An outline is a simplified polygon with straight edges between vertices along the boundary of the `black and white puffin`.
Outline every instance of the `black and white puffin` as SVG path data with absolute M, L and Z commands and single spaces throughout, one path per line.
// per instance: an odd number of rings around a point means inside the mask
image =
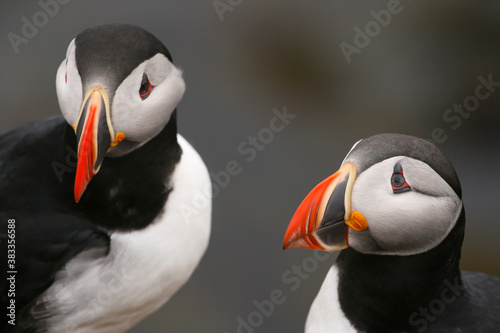
M 461 197 L 461 185 L 452 164 L 436 146 L 426 140 L 399 134 L 381 134 L 364 139 L 355 144 L 342 163 L 340 170 L 316 186 L 301 203 L 290 223 L 284 238 L 283 248 L 305 248 L 329 251 L 342 250 L 328 274 L 309 312 L 306 324 L 306 333 L 341 332 L 385 332 L 500 332 L 500 279 L 479 273 L 462 272 L 458 269 L 465 224 L 465 215 Z
M 0 218 L 3 233 L 7 233 L 7 221 L 15 221 L 15 266 L 6 268 L 7 260 L 1 260 L 2 273 L 15 270 L 15 296 L 8 296 L 11 281 L 2 278 L 1 301 L 4 309 L 15 300 L 15 326 L 4 318 L 0 325 L 0 331 L 33 332 L 123 332 L 159 308 L 188 280 L 207 248 L 211 223 L 211 184 L 207 169 L 199 155 L 187 141 L 177 133 L 176 107 L 186 89 L 182 73 L 173 63 L 167 48 L 150 33 L 138 27 L 122 24 L 108 24 L 84 30 L 70 43 L 66 55 L 57 72 L 56 80 L 57 94 L 63 117 L 58 116 L 28 124 L 0 136 Z M 7 252 L 6 239 L 1 239 L 2 245 Z

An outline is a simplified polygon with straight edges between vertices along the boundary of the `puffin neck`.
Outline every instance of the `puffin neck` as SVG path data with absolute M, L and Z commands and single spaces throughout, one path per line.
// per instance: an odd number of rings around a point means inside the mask
M 100 170 L 92 179 L 78 204 L 71 202 L 71 209 L 84 215 L 95 224 L 110 230 L 128 231 L 141 229 L 149 225 L 161 212 L 172 188 L 167 186 L 170 176 L 174 170 L 175 166 L 180 159 L 182 152 L 177 140 L 176 110 L 174 111 L 168 123 L 158 135 L 139 148 L 125 155 L 118 157 L 109 157 L 105 158 Z M 76 145 L 73 132 L 72 141 L 76 151 Z
M 462 282 L 459 268 L 459 263 L 465 227 L 465 215 L 463 206 L 461 213 L 454 227 L 446 238 L 438 246 L 424 253 L 408 256 L 384 255 L 369 255 L 358 252 L 351 248 L 347 248 L 340 253 L 336 263 L 339 274 L 338 294 L 341 307 L 346 316 L 357 329 L 368 332 L 390 332 L 396 328 L 400 330 L 407 329 L 409 325 L 409 316 L 423 306 L 428 306 L 429 302 L 440 295 L 446 281 L 452 284 L 461 286 Z

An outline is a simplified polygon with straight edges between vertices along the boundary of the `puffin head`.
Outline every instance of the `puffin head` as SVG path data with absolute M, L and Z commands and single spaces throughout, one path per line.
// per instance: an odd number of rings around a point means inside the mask
M 175 66 L 167 49 L 158 39 L 148 32 L 138 27 L 124 24 L 107 24 L 88 29 L 79 34 L 69 45 L 64 59 L 58 69 L 56 79 L 57 94 L 62 113 L 68 124 L 72 126 L 76 134 L 78 160 L 74 193 L 76 203 L 80 199 L 92 177 L 97 173 L 106 156 L 117 157 L 131 152 L 155 137 L 167 124 L 176 106 L 181 99 L 186 87 L 180 70 Z
M 339 170 L 316 186 L 302 202 L 293 217 L 284 237 L 283 248 L 306 248 L 333 251 L 341 250 L 349 246 L 359 252 L 367 254 L 396 255 L 409 255 L 421 253 L 433 248 L 440 244 L 453 228 L 462 210 L 461 189 L 455 170 L 444 154 L 433 144 L 425 140 L 411 136 L 396 134 L 379 134 L 357 142 L 345 158 Z

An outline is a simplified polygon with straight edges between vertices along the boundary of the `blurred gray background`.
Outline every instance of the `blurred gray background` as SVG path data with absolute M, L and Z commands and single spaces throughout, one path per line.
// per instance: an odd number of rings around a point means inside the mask
M 11 32 L 22 36 L 23 16 L 31 22 L 42 9 L 36 1 L 0 1 L 0 92 L 1 110 L 0 133 L 15 128 L 23 123 L 59 113 L 54 83 L 56 70 L 64 57 L 68 43 L 81 31 L 90 26 L 111 22 L 120 22 L 138 25 L 150 31 L 166 44 L 178 66 L 184 70 L 187 91 L 178 108 L 179 131 L 196 147 L 213 173 L 224 170 L 229 161 L 237 160 L 243 169 L 214 199 L 212 236 L 208 251 L 190 281 L 159 311 L 135 327 L 131 332 L 237 332 L 238 316 L 246 320 L 256 309 L 254 302 L 269 299 L 274 288 L 281 290 L 286 300 L 252 330 L 256 332 L 302 332 L 308 310 L 335 255 L 322 262 L 292 290 L 290 269 L 312 255 L 313 251 L 299 250 L 282 251 L 282 239 L 289 221 L 299 203 L 312 187 L 335 171 L 355 141 L 380 132 L 397 132 L 430 138 L 434 129 L 441 128 L 448 139 L 438 145 L 452 160 L 461 179 L 467 215 L 467 227 L 461 268 L 500 276 L 500 220 L 499 216 L 500 162 L 500 86 L 454 130 L 442 117 L 446 110 L 474 95 L 479 76 L 500 82 L 500 1 L 403 1 L 384 28 L 375 23 L 372 11 L 386 10 L 389 1 L 236 1 L 220 16 L 214 7 L 214 1 L 70 1 L 62 6 L 16 54 L 6 35 Z M 252 161 L 238 152 L 238 146 L 267 127 L 274 116 L 272 108 L 285 108 L 296 117 L 280 132 L 276 133 Z M 355 46 L 356 26 L 364 31 L 367 23 L 373 37 L 347 61 L 339 45 L 343 42 Z

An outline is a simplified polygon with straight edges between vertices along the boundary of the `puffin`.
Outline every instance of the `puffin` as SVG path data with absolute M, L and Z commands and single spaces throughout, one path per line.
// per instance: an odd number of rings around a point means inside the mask
M 399 134 L 379 134 L 358 141 L 344 159 L 339 170 L 318 184 L 299 205 L 289 224 L 284 237 L 283 249 L 304 248 L 320 251 L 341 251 L 326 277 L 309 311 L 305 326 L 306 333 L 357 332 L 373 333 L 446 332 L 500 332 L 500 279 L 480 273 L 460 271 L 459 265 L 465 225 L 465 215 L 460 182 L 451 162 L 433 143 L 420 138 Z
M 56 91 L 62 115 L 29 123 L 0 136 L 0 219 L 4 236 L 0 240 L 3 251 L 13 254 L 2 261 L 1 303 L 7 313 L 0 325 L 1 332 L 124 332 L 162 306 L 192 275 L 208 246 L 211 223 L 211 183 L 208 171 L 199 154 L 177 131 L 177 105 L 185 92 L 185 83 L 180 69 L 174 65 L 170 53 L 161 41 L 141 27 L 124 24 L 105 24 L 84 30 L 70 42 L 64 59 L 56 72 Z

